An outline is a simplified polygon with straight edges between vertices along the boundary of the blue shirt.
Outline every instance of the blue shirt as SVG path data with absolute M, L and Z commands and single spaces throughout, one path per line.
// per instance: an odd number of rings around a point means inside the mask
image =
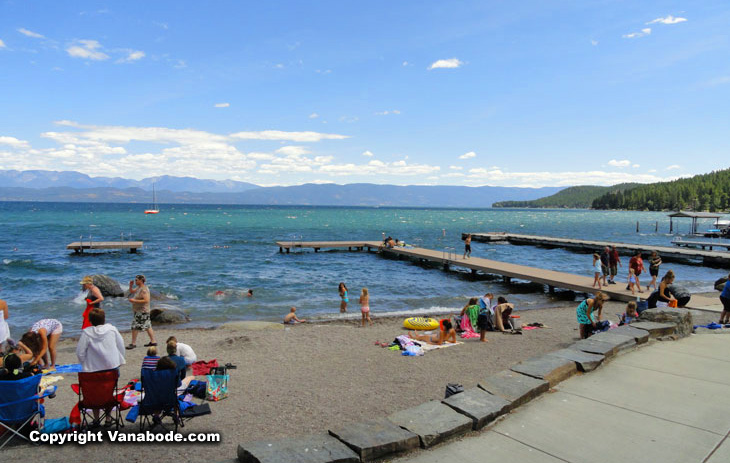
M 730 278 L 726 283 L 720 296 L 725 298 L 729 298 L 730 300 Z
M 181 380 L 185 378 L 186 374 L 186 364 L 184 358 L 180 356 L 176 355 L 169 355 L 168 357 L 175 362 L 176 366 L 176 370 Z

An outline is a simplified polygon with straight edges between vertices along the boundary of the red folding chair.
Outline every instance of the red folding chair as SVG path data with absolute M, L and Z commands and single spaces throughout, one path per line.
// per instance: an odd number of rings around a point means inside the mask
M 118 391 L 117 384 L 119 373 L 117 369 L 97 372 L 78 372 L 79 383 L 71 385 L 72 389 L 79 395 L 78 406 L 81 419 L 80 429 L 86 429 L 90 425 L 98 425 L 109 418 L 117 430 L 124 425 L 121 415 L 121 411 L 130 407 L 123 401 L 128 385 Z M 94 418 L 94 411 L 97 411 L 98 418 Z

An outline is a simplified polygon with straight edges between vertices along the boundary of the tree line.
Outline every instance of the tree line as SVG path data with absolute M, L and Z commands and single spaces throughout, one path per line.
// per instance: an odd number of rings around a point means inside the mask
M 730 169 L 726 169 L 682 179 L 638 186 L 624 190 L 612 190 L 593 200 L 591 207 L 595 209 L 616 209 L 660 211 L 665 210 L 687 210 L 716 212 L 730 209 Z

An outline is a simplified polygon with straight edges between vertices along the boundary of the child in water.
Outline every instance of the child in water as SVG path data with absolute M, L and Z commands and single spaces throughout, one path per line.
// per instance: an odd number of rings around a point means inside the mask
M 361 306 L 362 322 L 362 327 L 365 327 L 366 320 L 372 327 L 373 323 L 370 317 L 369 297 L 369 293 L 367 288 L 362 288 L 361 294 L 359 300 Z

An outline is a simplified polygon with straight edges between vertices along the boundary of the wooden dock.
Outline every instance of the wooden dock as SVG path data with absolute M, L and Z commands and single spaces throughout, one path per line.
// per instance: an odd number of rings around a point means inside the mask
M 468 269 L 473 273 L 481 272 L 485 274 L 500 275 L 508 282 L 514 279 L 523 280 L 546 285 L 551 293 L 556 288 L 572 290 L 578 292 L 592 294 L 598 290 L 592 287 L 593 276 L 584 276 L 508 263 L 475 257 L 464 259 L 461 254 L 415 247 L 400 247 L 388 248 L 382 247 L 382 242 L 376 241 L 323 241 L 321 242 L 294 242 L 277 242 L 281 252 L 292 247 L 300 248 L 321 249 L 325 248 L 354 250 L 375 249 L 385 255 L 403 256 L 415 261 L 436 263 L 441 265 L 447 270 L 452 267 L 459 267 Z M 632 296 L 631 291 L 625 289 L 625 283 L 619 281 L 617 284 L 604 286 L 601 291 L 605 292 L 611 299 L 621 301 L 633 301 L 638 296 L 643 300 L 649 296 L 650 292 L 638 293 Z M 719 300 L 693 295 L 687 308 L 712 311 L 722 311 Z
M 599 241 L 583 240 L 530 235 L 526 235 L 498 232 L 489 233 L 471 233 L 473 241 L 486 242 L 508 242 L 515 245 L 529 245 L 553 248 L 563 248 L 572 251 L 590 253 L 600 251 L 606 246 L 615 246 L 621 254 L 633 255 L 637 251 L 641 251 L 645 257 L 652 251 L 657 251 L 661 257 L 663 261 L 669 262 L 673 261 L 730 268 L 730 253 L 726 252 L 679 248 L 674 247 Z M 463 232 L 462 239 L 467 235 Z
M 85 252 L 83 251 L 100 250 L 127 250 L 131 253 L 135 253 L 144 246 L 142 241 L 122 241 L 118 242 L 104 241 L 83 241 L 81 242 L 74 242 L 67 245 L 66 249 L 72 250 L 78 254 Z
M 713 251 L 713 247 L 722 248 L 724 247 L 726 250 L 730 250 L 730 242 L 706 241 L 688 240 L 684 240 L 678 239 L 670 242 L 676 246 L 683 247 L 700 247 L 703 251 L 707 247 L 709 251 Z
M 377 249 L 383 244 L 382 241 L 314 241 L 310 242 L 294 241 L 279 241 L 275 243 L 279 248 L 279 253 L 284 252 L 289 253 L 291 249 L 305 249 L 303 248 L 313 249 L 316 253 L 321 249 L 342 249 L 346 248 L 350 251 L 354 249 L 358 251 Z

